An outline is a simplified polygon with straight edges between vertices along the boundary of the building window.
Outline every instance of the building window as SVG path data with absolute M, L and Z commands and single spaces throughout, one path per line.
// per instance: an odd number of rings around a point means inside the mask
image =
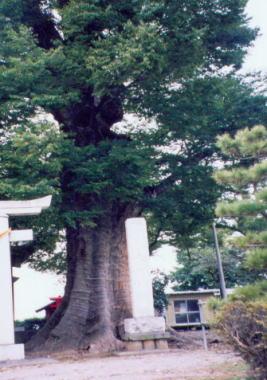
M 199 309 L 198 300 L 178 300 L 174 301 L 174 307 L 176 324 L 198 324 L 201 322 L 200 319 L 200 313 Z

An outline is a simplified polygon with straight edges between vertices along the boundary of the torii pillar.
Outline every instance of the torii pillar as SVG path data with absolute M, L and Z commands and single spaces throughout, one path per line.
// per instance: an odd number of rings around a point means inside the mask
M 24 344 L 15 344 L 14 333 L 14 319 L 13 306 L 12 283 L 12 270 L 11 265 L 10 242 L 25 242 L 33 239 L 33 235 L 32 230 L 11 231 L 9 228 L 9 216 L 23 216 L 40 214 L 43 210 L 49 207 L 51 202 L 51 196 L 50 196 L 28 201 L 0 201 L 0 361 L 24 359 Z

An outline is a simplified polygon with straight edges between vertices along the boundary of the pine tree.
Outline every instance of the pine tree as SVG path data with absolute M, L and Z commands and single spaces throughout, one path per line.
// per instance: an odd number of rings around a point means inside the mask
M 249 126 L 267 121 L 266 100 L 233 75 L 223 76 L 219 71 L 229 65 L 234 71 L 240 68 L 246 49 L 257 35 L 257 31 L 249 29 L 244 11 L 246 0 L 135 1 L 85 0 L 2 0 L 0 7 L 0 136 L 3 148 L 0 155 L 1 199 L 25 198 L 54 193 L 53 209 L 33 220 L 37 238 L 34 247 L 16 247 L 16 258 L 21 261 L 29 258 L 42 267 L 53 266 L 62 271 L 64 253 L 53 254 L 54 245 L 64 230 L 66 242 L 67 283 L 62 305 L 31 343 L 31 348 L 50 350 L 72 349 L 111 350 L 121 345 L 116 336 L 116 327 L 126 317 L 131 316 L 124 224 L 126 218 L 146 214 L 152 222 L 152 239 L 155 243 L 162 234 L 172 240 L 184 241 L 212 217 L 212 208 L 219 192 L 212 178 L 211 162 L 215 151 L 215 135 L 239 129 L 245 116 Z M 126 113 L 138 115 L 142 123 L 119 124 Z
M 225 169 L 221 170 L 216 173 L 216 178 L 218 182 L 227 186 L 226 200 L 218 204 L 217 209 L 218 216 L 235 220 L 239 236 L 233 236 L 228 239 L 229 244 L 247 251 L 247 256 L 246 260 L 248 268 L 263 270 L 266 275 L 267 265 L 267 200 L 267 190 L 266 186 L 267 172 L 267 129 L 263 126 L 256 126 L 251 129 L 247 128 L 239 132 L 233 137 L 227 134 L 218 138 L 218 145 L 224 154 L 228 157 L 229 163 Z
M 267 172 L 267 128 L 261 125 L 245 129 L 236 133 L 234 137 L 227 134 L 218 138 L 218 145 L 229 161 L 227 166 L 216 173 L 216 180 L 227 187 L 224 199 L 217 207 L 217 215 L 225 219 L 230 219 L 232 226 L 239 233 L 233 234 L 228 238 L 228 244 L 246 251 L 246 262 L 248 269 L 260 269 L 263 274 L 263 279 L 252 284 L 237 289 L 219 311 L 218 320 L 218 326 L 230 344 L 235 347 L 250 366 L 255 379 L 266 379 L 267 373 L 266 369 L 267 349 L 266 331 L 267 327 L 267 282 L 266 278 L 267 270 L 267 190 L 266 186 Z

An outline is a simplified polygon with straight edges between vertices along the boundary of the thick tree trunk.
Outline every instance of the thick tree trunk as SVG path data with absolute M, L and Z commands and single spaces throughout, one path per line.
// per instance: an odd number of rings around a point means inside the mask
M 122 346 L 117 333 L 117 328 L 124 318 L 131 316 L 131 310 L 127 251 L 126 246 L 125 221 L 128 217 L 135 216 L 140 212 L 136 206 L 123 204 L 119 200 L 111 204 L 101 204 L 99 208 L 103 210 L 103 215 L 97 223 L 97 227 L 92 228 L 77 225 L 76 229 L 68 227 L 66 231 L 67 247 L 67 279 L 64 298 L 60 307 L 55 312 L 40 332 L 28 343 L 26 348 L 39 351 L 86 350 L 93 352 L 99 352 L 116 350 Z M 65 133 L 71 133 L 70 138 L 74 140 L 76 146 L 83 147 L 92 144 L 97 145 L 100 141 L 108 139 L 112 140 L 121 138 L 121 136 L 111 131 L 111 126 L 122 119 L 123 114 L 121 101 L 115 97 L 104 96 L 96 107 L 91 90 L 87 90 L 84 94 L 80 103 L 69 109 L 54 112 L 54 116 L 62 126 Z M 96 201 L 91 194 L 73 194 L 73 188 L 69 189 L 69 184 L 76 175 L 71 169 L 65 167 L 63 171 L 61 187 L 63 196 L 63 203 L 72 204 L 74 212 L 96 206 Z
M 65 294 L 61 307 L 56 311 L 44 327 L 27 345 L 27 349 L 41 351 L 82 350 L 88 350 L 92 352 L 100 352 L 117 350 L 122 347 L 122 342 L 118 339 L 117 328 L 124 318 L 131 316 L 131 309 L 129 283 L 128 262 L 124 222 L 126 218 L 130 216 L 128 212 L 118 218 L 112 214 L 104 216 L 97 228 L 92 229 L 83 227 L 67 230 L 67 253 L 68 267 Z

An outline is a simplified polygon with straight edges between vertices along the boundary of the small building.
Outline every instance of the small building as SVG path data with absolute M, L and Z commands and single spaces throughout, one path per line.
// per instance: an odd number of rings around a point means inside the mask
M 62 301 L 62 297 L 60 296 L 56 297 L 51 297 L 50 299 L 52 302 L 48 304 L 37 310 L 36 311 L 36 312 L 40 312 L 44 310 L 45 312 L 45 319 L 48 320 L 56 309 L 59 307 Z
M 219 297 L 221 292 L 217 289 L 206 289 L 208 290 L 186 291 L 181 291 L 173 292 L 168 294 L 168 298 L 169 302 L 166 314 L 166 321 L 167 325 L 174 328 L 196 327 L 201 325 L 200 311 L 199 306 L 199 302 L 203 305 L 202 309 L 204 322 L 208 322 L 212 315 L 212 312 L 208 311 L 207 302 L 211 297 Z

